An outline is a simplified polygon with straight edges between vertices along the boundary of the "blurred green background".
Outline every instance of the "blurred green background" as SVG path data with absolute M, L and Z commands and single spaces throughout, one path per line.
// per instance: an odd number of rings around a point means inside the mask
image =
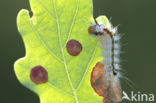
M 156 0 L 94 0 L 94 16 L 96 17 L 99 15 L 105 15 L 109 18 L 112 18 L 111 21 L 115 27 L 120 23 L 119 30 L 120 33 L 125 34 L 122 39 L 123 46 L 121 51 L 126 52 L 122 54 L 122 64 L 125 75 L 135 84 L 130 86 L 124 81 L 128 80 L 122 80 L 123 88 L 128 94 L 132 90 L 135 92 L 139 91 L 147 94 L 151 93 L 156 94 L 156 30 Z M 30 10 L 29 4 L 29 0 L 1 0 L 0 3 L 0 66 L 1 64 L 0 71 L 0 103 L 39 103 L 39 97 L 21 85 L 16 78 L 14 73 L 13 66 L 14 61 L 24 56 L 25 54 L 24 45 L 22 40 L 17 30 L 16 21 L 16 16 L 20 9 L 24 8 Z M 124 103 L 128 103 L 126 100 Z M 128 102 L 131 103 L 133 102 Z

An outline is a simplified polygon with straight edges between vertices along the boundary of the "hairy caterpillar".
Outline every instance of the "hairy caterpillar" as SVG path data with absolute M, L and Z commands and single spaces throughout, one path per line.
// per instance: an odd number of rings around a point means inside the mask
M 102 54 L 104 58 L 102 62 L 97 63 L 95 67 L 93 69 L 91 76 L 91 82 L 94 89 L 99 95 L 104 97 L 104 103 L 117 103 L 121 101 L 122 95 L 122 91 L 119 78 L 120 77 L 120 73 L 119 72 L 121 68 L 120 67 L 120 58 L 119 60 L 120 52 L 120 43 L 119 45 L 120 38 L 119 34 L 117 32 L 117 28 L 113 28 L 112 24 L 109 21 L 106 16 L 101 16 L 96 19 L 97 23 L 90 26 L 88 30 L 89 33 L 95 35 L 100 41 L 102 45 L 103 50 Z

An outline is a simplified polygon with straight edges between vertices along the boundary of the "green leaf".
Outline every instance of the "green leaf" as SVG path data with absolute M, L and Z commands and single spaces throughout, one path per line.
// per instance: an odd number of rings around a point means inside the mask
M 93 21 L 92 4 L 92 0 L 30 0 L 31 8 L 33 12 L 33 16 L 30 18 L 28 10 L 21 10 L 18 15 L 17 20 L 18 29 L 23 39 L 25 45 L 26 51 L 26 56 L 16 61 L 14 66 L 16 75 L 18 79 L 22 84 L 36 93 L 40 97 L 41 103 L 102 103 L 102 98 L 97 95 L 93 89 L 90 82 L 91 73 L 92 69 L 97 62 L 102 60 L 100 44 L 97 39 L 92 36 L 88 33 L 88 28 Z M 36 84 L 31 80 L 30 75 L 32 68 L 39 65 L 45 68 L 48 73 L 48 82 L 40 84 Z M 67 52 L 66 47 L 67 42 L 72 39 L 74 39 L 80 42 L 82 46 L 82 52 L 77 56 L 72 56 Z

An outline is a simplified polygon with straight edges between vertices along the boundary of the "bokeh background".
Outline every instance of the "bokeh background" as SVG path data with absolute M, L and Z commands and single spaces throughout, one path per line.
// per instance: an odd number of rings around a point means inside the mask
M 99 15 L 105 15 L 110 19 L 114 26 L 120 24 L 119 28 L 119 32 L 123 34 L 122 43 L 123 44 L 122 51 L 124 52 L 122 55 L 122 60 L 123 72 L 129 79 L 129 81 L 125 79 L 122 80 L 123 88 L 128 94 L 130 91 L 134 91 L 136 93 L 139 91 L 147 94 L 152 93 L 156 95 L 156 30 L 156 0 L 94 0 L 94 16 L 96 17 Z M 24 48 L 24 44 L 17 30 L 16 21 L 16 16 L 20 9 L 24 8 L 30 10 L 29 1 L 27 0 L 1 0 L 0 3 L 0 103 L 39 103 L 39 99 L 37 95 L 21 85 L 16 78 L 13 68 L 13 64 L 15 60 L 24 56 L 25 54 Z M 128 103 L 128 101 L 123 102 Z M 132 83 L 128 81 L 134 82 Z

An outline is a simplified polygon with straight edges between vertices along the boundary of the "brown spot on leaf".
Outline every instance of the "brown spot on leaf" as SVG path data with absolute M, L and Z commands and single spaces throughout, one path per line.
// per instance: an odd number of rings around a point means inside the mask
M 80 42 L 76 40 L 72 40 L 68 41 L 68 43 L 66 44 L 66 48 L 69 54 L 73 56 L 75 56 L 79 55 L 82 50 L 82 46 Z
M 93 69 L 92 73 L 91 74 L 91 82 L 92 86 L 97 94 L 100 96 L 103 96 L 104 98 L 104 92 L 107 88 L 107 83 L 105 75 L 106 75 L 106 71 L 104 69 L 104 64 L 103 64 L 99 62 L 98 62 Z
M 32 68 L 30 76 L 31 80 L 36 84 L 40 84 L 45 83 L 48 81 L 48 72 L 41 66 L 34 66 L 36 67 Z
M 121 99 L 122 96 L 120 83 L 119 81 L 115 81 L 115 83 L 112 83 L 112 81 L 108 81 L 107 77 L 106 76 L 107 73 L 105 69 L 104 68 L 104 64 L 103 64 L 99 62 L 98 62 L 93 69 L 91 75 L 91 84 L 96 93 L 100 96 L 104 97 L 103 102 L 106 103 L 118 103 Z

